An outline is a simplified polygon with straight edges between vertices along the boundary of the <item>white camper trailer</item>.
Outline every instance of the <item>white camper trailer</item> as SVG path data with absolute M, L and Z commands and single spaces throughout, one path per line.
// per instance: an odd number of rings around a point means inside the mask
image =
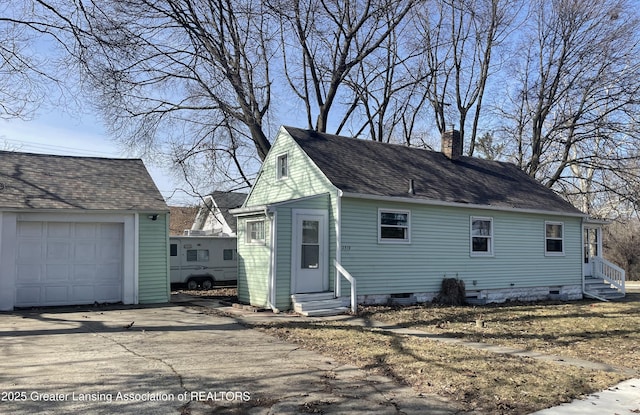
M 216 283 L 222 282 L 229 283 L 235 282 L 237 278 L 237 237 L 188 236 L 180 237 L 170 237 L 170 266 L 171 284 L 186 284 L 187 288 L 193 290 L 198 288 L 209 289 Z

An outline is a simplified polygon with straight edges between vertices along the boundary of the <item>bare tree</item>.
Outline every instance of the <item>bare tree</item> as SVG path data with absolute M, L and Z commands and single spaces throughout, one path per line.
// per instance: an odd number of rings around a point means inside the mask
M 337 130 L 337 134 L 350 125 L 350 135 L 355 136 L 364 135 L 375 141 L 403 143 L 410 146 L 414 138 L 425 128 L 427 92 L 425 86 L 432 79 L 422 59 L 422 47 L 418 47 L 412 42 L 413 32 L 410 22 L 414 16 L 412 14 L 407 16 L 406 21 L 393 29 L 387 38 L 369 57 L 358 64 L 354 70 L 349 73 L 345 80 L 345 86 L 351 90 L 352 101 Z
M 231 178 L 235 187 L 250 186 L 256 169 L 251 160 L 264 158 L 271 146 L 264 126 L 271 102 L 271 87 L 270 60 L 273 54 L 271 24 L 261 2 L 256 0 L 134 0 L 101 2 L 89 0 L 50 0 L 37 0 L 43 7 L 43 16 L 54 16 L 72 37 L 75 46 L 71 51 L 80 64 L 85 81 L 94 95 L 94 101 L 105 120 L 111 134 L 126 145 L 151 154 L 163 148 L 179 166 L 188 158 L 206 154 L 213 162 L 208 170 L 219 182 Z
M 520 49 L 523 54 L 516 59 L 515 83 L 510 84 L 512 107 L 505 107 L 501 114 L 504 121 L 512 120 L 507 131 L 514 142 L 509 143 L 514 151 L 514 159 L 526 172 L 565 194 L 568 198 L 587 197 L 583 204 L 588 213 L 594 199 L 587 196 L 602 193 L 622 195 L 625 191 L 618 184 L 627 180 L 637 182 L 640 177 L 627 171 L 628 163 L 636 157 L 628 151 L 640 143 L 640 132 L 636 117 L 640 95 L 640 86 L 637 81 L 640 75 L 638 21 L 635 9 L 624 0 L 598 0 L 586 4 L 570 1 L 549 2 L 541 1 L 531 3 L 531 20 L 533 24 L 525 34 Z
M 606 227 L 603 237 L 604 251 L 608 259 L 618 264 L 625 269 L 627 280 L 640 280 L 640 221 L 636 218 L 622 218 L 622 219 Z
M 37 39 L 37 33 L 30 28 L 27 6 L 20 3 L 3 2 L 0 6 L 0 118 L 30 118 L 45 99 L 46 91 L 45 83 L 55 80 L 47 70 L 45 57 L 37 55 L 31 46 Z
M 444 131 L 454 122 L 462 132 L 470 156 L 478 150 L 486 157 L 508 159 L 590 213 L 613 199 L 637 207 L 640 178 L 638 171 L 640 73 L 638 13 L 630 0 L 597 0 L 584 4 L 569 0 L 527 2 L 520 0 L 317 0 L 119 0 L 34 0 L 36 17 L 25 26 L 55 36 L 80 65 L 84 83 L 112 134 L 128 146 L 152 153 L 168 153 L 181 172 L 190 174 L 195 187 L 236 189 L 252 185 L 258 164 L 271 147 L 268 138 L 278 124 L 302 122 L 319 131 L 333 130 L 376 140 L 418 144 L 417 138 Z M 297 114 L 282 110 L 284 102 L 301 107 Z M 488 97 L 494 98 L 495 106 L 489 113 Z
M 338 0 L 313 0 L 309 1 L 293 0 L 273 0 L 270 4 L 274 12 L 282 22 L 282 38 L 284 71 L 292 91 L 302 101 L 306 111 L 306 120 L 309 127 L 322 132 L 327 131 L 329 121 L 333 119 L 338 125 L 343 125 L 352 113 L 348 110 L 342 111 L 334 119 L 330 114 L 351 71 L 381 48 L 405 17 L 417 0 L 360 0 L 347 2 Z M 337 122 L 341 115 L 343 120 Z M 347 99 L 352 103 L 354 99 Z
M 489 77 L 492 71 L 494 49 L 513 28 L 512 22 L 519 8 L 519 2 L 508 0 L 434 0 L 428 8 L 420 15 L 418 30 L 420 34 L 418 38 L 425 48 L 424 52 L 433 80 L 428 84 L 429 97 L 438 131 L 441 133 L 456 124 L 463 140 L 468 143 L 468 155 L 474 155 L 480 121 L 483 115 L 483 102 Z

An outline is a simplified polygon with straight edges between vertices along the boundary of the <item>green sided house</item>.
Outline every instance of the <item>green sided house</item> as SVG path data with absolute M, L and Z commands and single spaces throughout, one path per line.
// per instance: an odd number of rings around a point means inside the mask
M 141 160 L 58 156 L 0 151 L 0 310 L 11 310 L 18 307 L 49 306 L 121 302 L 125 304 L 169 302 L 168 239 L 169 210 Z
M 462 156 L 462 144 L 457 131 L 443 134 L 443 151 L 439 152 L 337 136 L 282 126 L 243 207 L 231 211 L 238 217 L 238 300 L 255 306 L 313 314 L 342 306 L 412 300 L 420 302 L 430 301 L 438 294 L 443 278 L 459 278 L 465 282 L 468 297 L 478 302 L 501 302 L 510 299 L 532 300 L 548 298 L 579 299 L 586 295 L 602 298 L 606 295 L 619 295 L 624 289 L 624 272 L 601 258 L 601 223 L 591 221 L 581 212 L 512 164 Z

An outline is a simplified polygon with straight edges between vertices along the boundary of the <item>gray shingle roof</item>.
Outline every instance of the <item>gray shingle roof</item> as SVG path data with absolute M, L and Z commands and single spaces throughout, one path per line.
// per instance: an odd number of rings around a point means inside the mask
M 343 137 L 290 127 L 284 128 L 336 187 L 346 193 L 350 193 L 478 205 L 497 208 L 508 208 L 574 214 L 582 213 L 550 189 L 536 181 L 513 164 L 463 156 L 456 160 L 451 160 L 439 152 L 366 140 Z M 408 193 L 410 179 L 414 180 L 415 195 Z
M 246 193 L 217 191 L 214 191 L 211 195 L 221 212 L 225 220 L 233 232 L 237 232 L 237 219 L 229 211 L 230 209 L 234 209 L 242 206 L 247 196 Z
M 0 151 L 0 209 L 55 209 L 168 211 L 168 207 L 141 160 L 137 159 L 118 159 L 62 156 Z

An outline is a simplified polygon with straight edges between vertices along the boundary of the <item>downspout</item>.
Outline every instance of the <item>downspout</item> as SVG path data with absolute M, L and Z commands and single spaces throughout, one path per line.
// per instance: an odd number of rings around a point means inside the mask
M 584 297 L 586 287 L 585 280 L 585 274 L 584 270 L 585 268 L 584 263 L 584 259 L 585 251 L 584 253 L 585 242 L 584 238 L 585 228 L 585 221 L 586 223 L 585 217 L 581 217 L 581 246 L 580 265 L 582 286 L 582 290 L 583 296 Z
M 337 189 L 336 212 L 336 221 L 335 225 L 336 237 L 336 258 L 335 258 L 338 263 L 341 263 L 341 206 L 341 201 L 343 194 L 342 190 Z M 336 298 L 341 298 L 341 292 L 337 292 L 339 291 L 337 286 L 340 286 L 340 284 L 336 284 L 334 288 Z M 339 277 L 337 269 L 335 269 L 335 281 L 337 281 Z
M 134 215 L 133 225 L 134 227 L 134 244 L 133 251 L 134 249 L 133 262 L 134 271 L 133 280 L 133 304 L 139 304 L 139 240 L 140 226 L 139 222 L 141 217 L 137 211 Z
M 270 221 L 270 232 L 271 230 L 269 253 L 270 256 L 268 278 L 268 292 L 267 303 L 274 313 L 278 313 L 279 311 L 275 305 L 276 301 L 276 289 L 275 285 L 276 267 L 277 235 L 277 211 L 273 211 L 270 216 L 268 208 L 266 206 L 264 211 L 265 215 Z

